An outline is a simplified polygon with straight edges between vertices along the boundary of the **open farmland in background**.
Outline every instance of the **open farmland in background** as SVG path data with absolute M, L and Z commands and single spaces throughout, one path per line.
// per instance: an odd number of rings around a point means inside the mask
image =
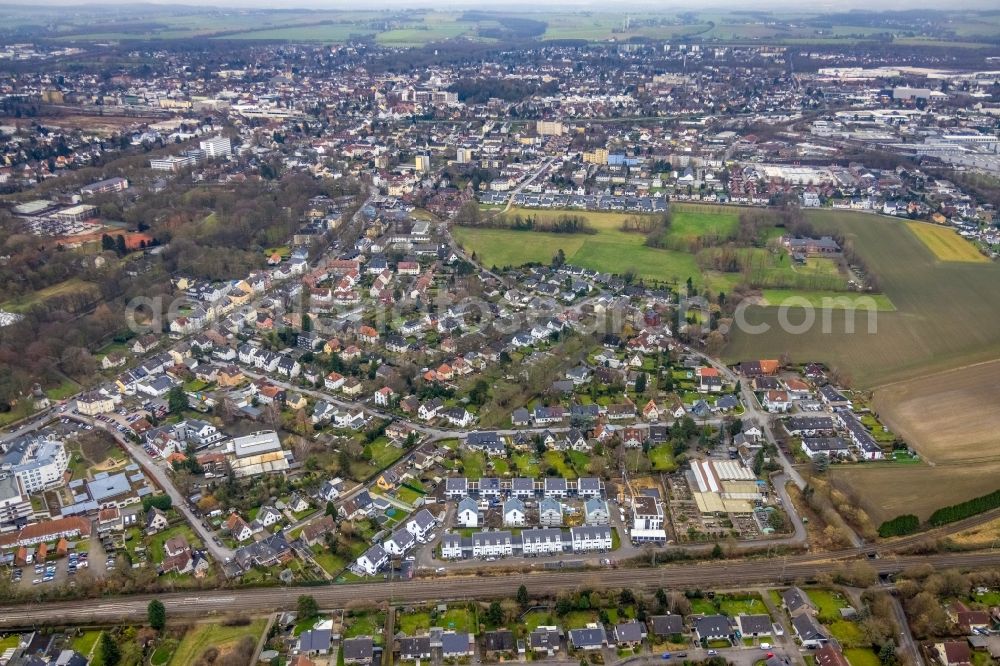
M 929 372 L 996 358 L 1000 353 L 1000 267 L 996 263 L 939 262 L 925 244 L 903 222 L 861 213 L 816 210 L 807 217 L 823 233 L 844 234 L 878 276 L 883 290 L 896 311 L 876 313 L 877 333 L 868 334 L 868 312 L 849 313 L 839 308 L 826 314 L 831 324 L 829 333 L 822 332 L 821 313 L 817 313 L 816 324 L 808 333 L 797 335 L 780 330 L 777 308 L 749 307 L 746 318 L 749 323 L 767 323 L 772 327 L 768 333 L 754 335 L 735 330 L 724 354 L 728 361 L 765 357 L 778 357 L 786 352 L 797 361 L 824 361 L 852 378 L 856 386 L 871 387 L 922 375 Z M 853 315 L 856 326 L 854 334 L 845 332 L 845 319 Z M 794 324 L 803 320 L 793 312 L 789 318 Z

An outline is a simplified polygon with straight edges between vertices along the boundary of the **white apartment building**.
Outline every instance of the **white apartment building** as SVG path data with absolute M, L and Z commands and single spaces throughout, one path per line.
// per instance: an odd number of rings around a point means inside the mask
M 563 533 L 561 529 L 555 528 L 539 528 L 537 529 L 529 529 L 522 531 L 522 551 L 524 555 L 549 555 L 563 552 Z
M 209 139 L 200 141 L 200 148 L 205 154 L 207 158 L 211 159 L 223 157 L 229 157 L 232 153 L 231 139 L 220 135 Z
M 0 461 L 0 471 L 8 471 L 16 476 L 26 494 L 32 494 L 63 485 L 64 480 L 63 476 L 68 466 L 69 459 L 63 443 L 55 440 L 20 439 L 8 445 Z
M 472 539 L 472 556 L 477 558 L 488 557 L 505 557 L 513 554 L 513 537 L 511 532 L 507 531 L 498 531 L 494 532 L 478 532 L 473 534 Z
M 610 526 L 582 526 L 570 528 L 570 539 L 573 552 L 611 551 L 613 545 L 613 540 Z

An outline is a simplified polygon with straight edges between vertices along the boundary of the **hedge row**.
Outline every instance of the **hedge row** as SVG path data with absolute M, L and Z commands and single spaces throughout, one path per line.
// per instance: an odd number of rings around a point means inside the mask
M 879 536 L 883 538 L 897 536 L 902 536 L 914 533 L 919 529 L 920 523 L 918 516 L 910 514 L 905 514 L 884 522 L 880 526 L 878 530 Z
M 939 509 L 932 514 L 928 522 L 933 526 L 938 526 L 957 521 L 1000 507 L 1000 490 L 957 504 Z

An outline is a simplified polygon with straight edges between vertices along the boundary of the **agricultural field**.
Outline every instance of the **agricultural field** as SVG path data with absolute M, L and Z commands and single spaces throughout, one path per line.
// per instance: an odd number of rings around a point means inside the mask
M 958 464 L 939 465 L 913 464 L 900 465 L 888 464 L 831 466 L 828 474 L 833 485 L 845 491 L 857 500 L 875 525 L 902 514 L 913 514 L 925 521 L 936 509 L 971 499 L 997 490 L 997 479 L 1000 474 L 1000 461 L 972 465 Z
M 924 460 L 932 464 L 1000 462 L 1000 406 L 995 402 L 1000 393 L 1000 360 L 966 367 L 882 387 L 875 392 L 874 406 L 880 417 L 889 428 L 915 447 Z
M 724 354 L 727 361 L 777 356 L 787 352 L 795 361 L 823 361 L 850 377 L 856 387 L 871 387 L 920 376 L 933 371 L 995 358 L 1000 352 L 1000 292 L 993 287 L 1000 281 L 1000 265 L 963 262 L 939 262 L 921 240 L 908 230 L 905 222 L 878 218 L 860 213 L 822 211 L 809 213 L 809 218 L 820 232 L 839 232 L 852 239 L 856 249 L 879 276 L 883 292 L 896 310 L 853 313 L 840 308 L 816 314 L 816 323 L 804 334 L 781 330 L 776 308 L 751 307 L 744 313 L 748 324 L 767 324 L 771 329 L 764 333 L 735 330 Z M 804 320 L 793 313 L 787 319 L 794 324 Z M 848 332 L 847 323 L 854 322 L 854 332 Z
M 185 666 L 196 662 L 207 648 L 215 647 L 223 654 L 245 636 L 251 636 L 256 640 L 263 632 L 266 621 L 261 619 L 244 626 L 225 626 L 213 623 L 199 625 L 187 633 L 179 644 L 170 662 L 171 666 Z
M 988 263 L 989 259 L 985 256 L 971 243 L 953 230 L 946 227 L 942 227 L 923 222 L 908 222 L 907 226 L 928 248 L 938 260 L 943 261 L 982 263 Z

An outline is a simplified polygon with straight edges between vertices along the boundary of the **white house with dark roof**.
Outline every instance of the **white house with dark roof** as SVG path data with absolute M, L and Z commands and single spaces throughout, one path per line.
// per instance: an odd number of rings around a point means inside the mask
M 479 520 L 478 505 L 476 501 L 470 497 L 465 497 L 459 502 L 456 515 L 456 523 L 463 527 L 478 527 Z
M 521 477 L 516 477 L 511 480 L 511 496 L 523 499 L 529 499 L 535 496 L 535 483 L 534 479 Z
M 563 553 L 563 533 L 561 529 L 555 528 L 524 529 L 521 534 L 523 555 L 551 555 Z
M 599 650 L 608 645 L 608 639 L 604 627 L 597 624 L 592 624 L 585 628 L 570 630 L 568 636 L 570 645 L 575 649 L 588 651 L 595 650 Z
M 399 556 L 403 555 L 411 548 L 416 545 L 416 539 L 414 535 L 406 529 L 402 528 L 393 532 L 382 544 L 383 549 L 391 556 Z
M 437 519 L 426 509 L 421 509 L 410 518 L 406 524 L 406 530 L 415 536 L 417 540 L 424 541 L 437 524 Z
M 582 526 L 570 528 L 570 546 L 574 553 L 610 551 L 613 547 L 613 539 L 612 528 L 606 525 L 600 526 Z
M 375 575 L 388 563 L 389 559 L 388 555 L 381 545 L 375 543 L 357 559 L 356 564 L 358 569 L 367 575 Z
M 444 535 L 441 540 L 441 557 L 444 559 L 460 559 L 464 556 L 462 540 L 463 541 L 462 535 L 449 533 Z
M 566 479 L 559 477 L 546 477 L 544 480 L 544 495 L 548 498 L 563 498 L 567 496 L 568 491 L 568 487 Z
M 513 552 L 514 539 L 512 533 L 508 531 L 495 531 L 491 532 L 477 532 L 472 535 L 472 557 L 504 557 L 511 556 Z
M 526 523 L 526 508 L 524 502 L 520 499 L 516 497 L 512 497 L 503 504 L 503 523 L 505 527 L 523 527 Z
M 469 494 L 469 488 L 468 479 L 464 477 L 450 477 L 445 480 L 445 494 L 446 498 L 455 500 L 463 498 Z
M 585 524 L 590 525 L 607 525 L 610 521 L 610 515 L 606 501 L 597 497 L 586 500 L 584 504 L 584 510 Z
M 538 503 L 539 524 L 548 527 L 560 527 L 563 523 L 563 506 L 559 501 L 550 497 L 545 497 Z

